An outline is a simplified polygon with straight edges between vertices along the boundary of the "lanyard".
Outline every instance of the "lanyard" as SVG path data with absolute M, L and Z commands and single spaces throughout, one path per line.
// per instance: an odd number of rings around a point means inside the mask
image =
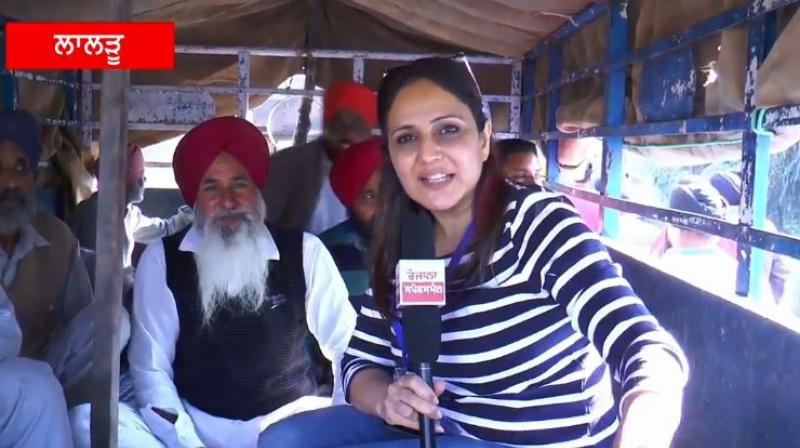
M 445 282 L 452 277 L 459 264 L 466 253 L 467 248 L 474 236 L 474 221 L 470 223 L 452 255 L 446 270 Z M 397 318 L 392 318 L 391 325 L 397 338 L 398 345 L 402 353 L 403 368 L 408 368 L 408 357 L 405 347 L 403 330 L 401 321 Z M 396 303 L 393 305 L 396 313 Z

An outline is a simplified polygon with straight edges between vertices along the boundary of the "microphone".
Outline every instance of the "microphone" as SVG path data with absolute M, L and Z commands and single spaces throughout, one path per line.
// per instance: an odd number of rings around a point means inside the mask
M 435 259 L 434 229 L 431 217 L 424 212 L 415 212 L 408 209 L 401 214 L 400 229 L 400 257 L 396 269 L 396 277 L 398 281 L 397 302 L 402 314 L 402 325 L 405 347 L 410 363 L 411 370 L 433 389 L 433 378 L 432 365 L 439 357 L 441 341 L 441 316 L 439 307 L 445 305 L 445 261 Z M 420 413 L 419 417 L 420 433 L 420 448 L 435 448 L 435 432 L 434 421 Z

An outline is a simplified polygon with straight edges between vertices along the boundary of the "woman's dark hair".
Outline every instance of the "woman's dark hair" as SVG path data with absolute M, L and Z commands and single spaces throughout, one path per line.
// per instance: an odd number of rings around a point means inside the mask
M 378 93 L 378 117 L 384 140 L 384 152 L 388 152 L 387 129 L 388 114 L 399 92 L 414 82 L 420 80 L 427 80 L 453 95 L 469 108 L 479 133 L 483 131 L 488 121 L 484 109 L 480 91 L 466 61 L 455 58 L 426 58 L 391 70 L 383 80 Z M 393 314 L 392 306 L 394 270 L 399 257 L 400 231 L 399 225 L 401 212 L 406 208 L 419 209 L 418 205 L 406 195 L 388 156 L 384 157 L 375 229 L 380 229 L 374 233 L 370 274 L 373 294 L 379 309 L 387 317 Z M 489 157 L 484 164 L 476 190 L 474 207 L 475 233 L 469 249 L 474 254 L 456 273 L 456 283 L 462 283 L 481 277 L 493 254 L 496 241 L 502 227 L 506 203 L 506 192 L 502 179 L 497 170 L 495 150 L 492 146 Z

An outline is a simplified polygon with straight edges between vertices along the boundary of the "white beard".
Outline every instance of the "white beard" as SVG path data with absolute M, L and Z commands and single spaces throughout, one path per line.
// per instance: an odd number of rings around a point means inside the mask
M 266 288 L 268 261 L 265 256 L 263 248 L 269 236 L 268 231 L 262 220 L 254 219 L 250 222 L 242 223 L 235 232 L 231 233 L 229 229 L 223 230 L 215 226 L 212 220 L 205 222 L 202 229 L 203 237 L 198 251 L 195 256 L 197 266 L 204 326 L 210 324 L 216 312 L 222 307 L 229 307 L 246 312 L 256 312 L 266 300 Z

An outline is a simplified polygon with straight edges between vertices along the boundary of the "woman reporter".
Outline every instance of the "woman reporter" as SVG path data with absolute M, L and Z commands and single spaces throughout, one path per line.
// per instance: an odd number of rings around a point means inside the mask
M 484 112 L 480 91 L 465 60 L 432 57 L 392 70 L 383 80 L 378 97 L 379 119 L 388 153 L 383 166 L 381 194 L 371 268 L 372 300 L 361 308 L 357 327 L 341 365 L 349 407 L 335 407 L 291 417 L 264 432 L 261 442 L 308 447 L 417 447 L 416 435 L 397 428 L 417 429 L 418 412 L 438 420 L 439 447 L 519 446 L 653 448 L 667 448 L 679 423 L 683 389 L 689 372 L 682 351 L 667 332 L 661 328 L 616 269 L 604 247 L 561 195 L 515 188 L 503 182 L 494 164 L 491 123 Z M 399 257 L 400 213 L 407 207 L 421 207 L 434 218 L 436 253 L 454 266 L 448 274 L 448 302 L 442 310 L 442 352 L 433 369 L 436 380 L 432 390 L 414 374 L 392 375 L 404 367 L 403 344 L 394 303 L 394 268 Z M 621 381 L 623 396 L 618 410 L 611 392 L 611 376 Z M 326 427 L 323 434 L 309 434 L 307 427 Z

